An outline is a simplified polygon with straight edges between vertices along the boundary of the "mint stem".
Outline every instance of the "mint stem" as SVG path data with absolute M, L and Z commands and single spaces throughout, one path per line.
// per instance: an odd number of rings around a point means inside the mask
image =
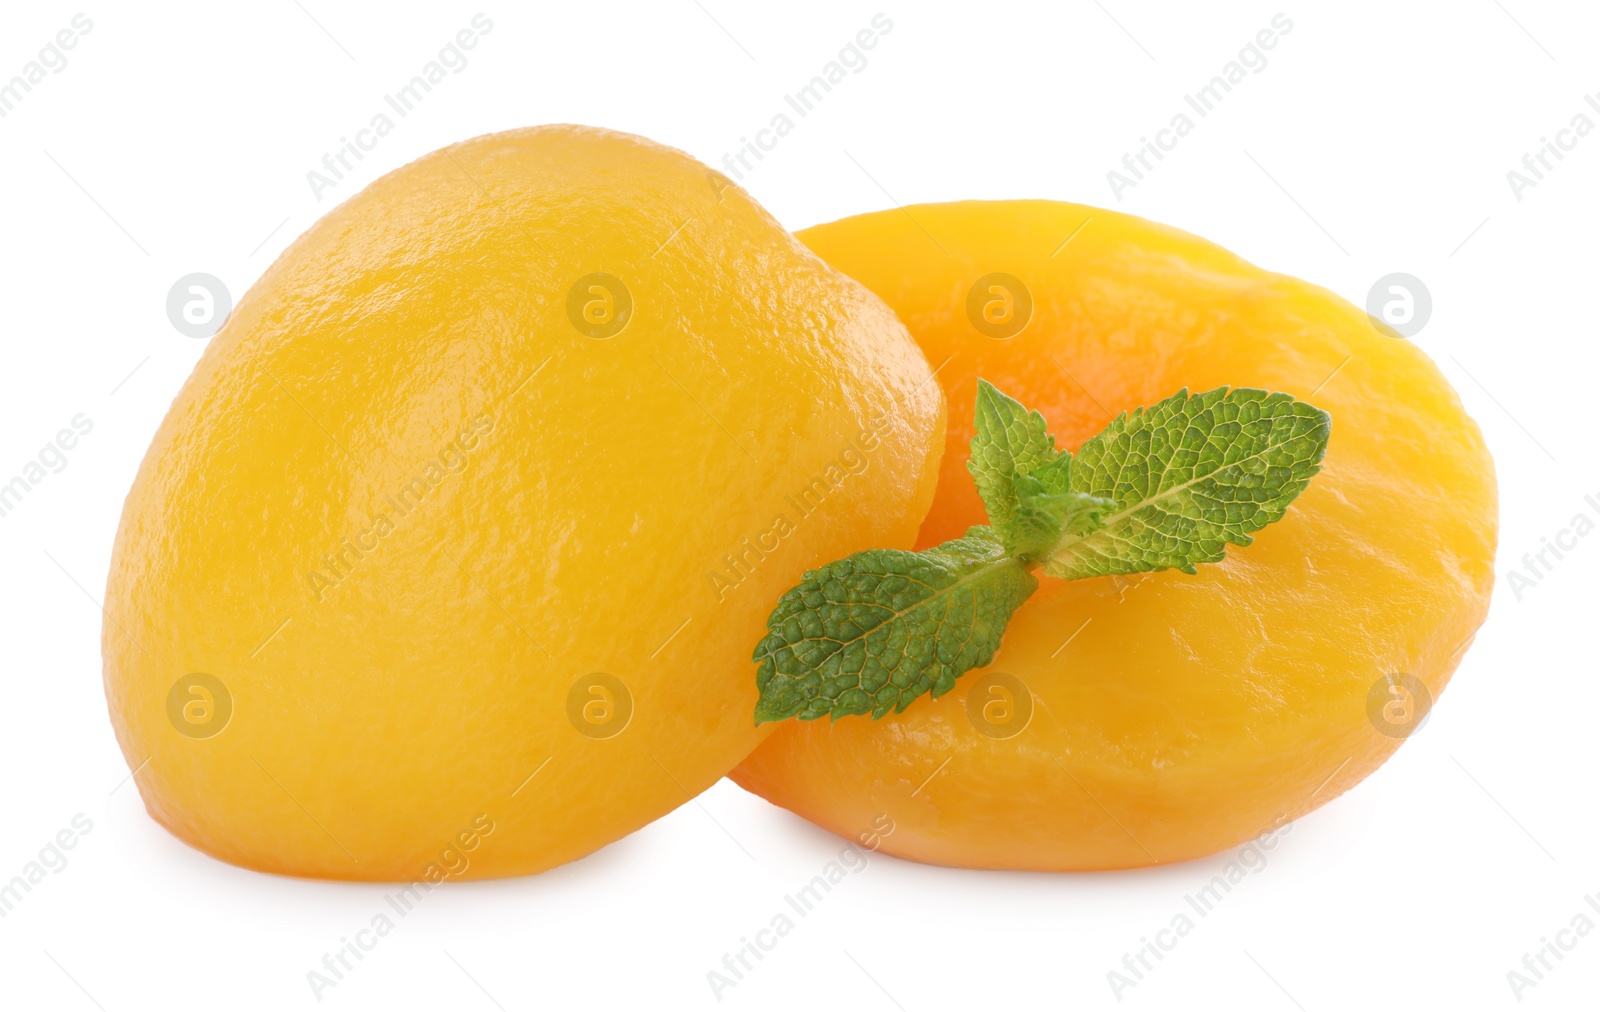
M 1332 426 L 1327 413 L 1283 393 L 1223 388 L 1192 396 L 1185 390 L 1152 406 L 1124 413 L 1073 453 L 1057 450 L 1042 418 L 980 379 L 969 468 L 993 526 L 973 527 L 962 537 L 921 552 L 879 549 L 860 552 L 811 572 L 781 597 L 755 650 L 759 696 L 755 721 L 900 712 L 921 695 L 942 696 L 967 671 L 991 662 L 1012 614 L 1037 589 L 1036 569 L 1053 578 L 1074 579 L 1177 568 L 1187 573 L 1225 557 L 1226 545 L 1249 546 L 1254 532 L 1280 519 L 1319 470 Z

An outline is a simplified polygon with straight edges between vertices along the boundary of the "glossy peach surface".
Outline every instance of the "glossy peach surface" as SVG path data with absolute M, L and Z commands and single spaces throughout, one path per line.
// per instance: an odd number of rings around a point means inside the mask
M 807 568 L 873 544 L 910 544 L 931 498 L 945 415 L 922 354 L 881 301 L 813 256 L 744 193 L 684 154 L 636 137 L 582 127 L 546 127 L 485 136 L 438 151 L 384 177 L 316 223 L 254 285 L 210 345 L 159 429 L 126 501 L 105 600 L 104 676 L 112 723 L 150 814 L 184 840 L 222 859 L 265 871 L 334 878 L 405 879 L 525 874 L 578 858 L 648 823 L 713 784 L 760 741 L 751 648 L 774 598 Z
M 1375 771 L 1446 685 L 1488 609 L 1497 523 L 1495 470 L 1478 430 L 1437 368 L 1413 343 L 1379 331 L 1359 309 L 1313 284 L 1262 270 L 1191 234 L 1096 208 L 1040 200 L 926 205 L 854 217 L 799 233 L 825 260 L 869 286 L 899 313 L 927 354 L 948 397 L 950 422 L 938 493 L 918 543 L 932 546 L 985 519 L 966 465 L 977 376 L 1045 414 L 1059 446 L 1074 448 L 1115 416 L 1188 387 L 1251 386 L 1287 392 L 1329 411 L 1334 422 L 1323 469 L 1282 520 L 1193 577 L 1178 571 L 1067 582 L 1048 579 L 1014 617 L 997 658 L 941 699 L 921 698 L 900 716 L 786 723 L 732 775 L 739 784 L 851 840 L 891 819 L 883 850 L 919 861 L 978 868 L 1110 869 L 1184 860 L 1222 850 L 1324 804 Z

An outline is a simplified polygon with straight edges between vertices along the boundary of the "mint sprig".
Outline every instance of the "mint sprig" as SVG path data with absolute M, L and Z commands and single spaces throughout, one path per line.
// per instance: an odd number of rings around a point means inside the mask
M 976 434 L 972 440 L 968 465 L 992 525 L 1003 531 L 1010 525 L 1019 504 L 1015 483 L 1018 476 L 1030 474 L 1059 457 L 1052 436 L 1047 433 L 1045 420 L 1039 412 L 1029 410 L 980 378 L 975 407 Z
M 1192 574 L 1196 565 L 1222 560 L 1226 544 L 1248 546 L 1253 532 L 1281 519 L 1288 507 L 1319 470 L 1331 427 L 1328 414 L 1285 393 L 1222 388 L 1193 396 L 1184 391 L 1153 406 L 1120 415 L 1104 431 L 1083 443 L 1075 457 L 1071 488 L 1115 502 L 1099 526 L 1089 531 L 1066 531 L 1040 560 L 1047 576 L 1070 579 L 1176 568 Z
M 959 538 L 922 552 L 869 549 L 805 574 L 801 584 L 784 594 L 768 621 L 770 631 L 757 651 L 759 698 L 756 722 L 872 712 L 875 717 L 903 709 L 925 691 L 937 696 L 950 690 L 960 674 L 991 661 L 1011 614 L 1037 587 L 1036 579 L 1020 559 L 1009 555 L 991 528 L 978 525 Z
M 1177 568 L 1192 574 L 1196 565 L 1222 560 L 1226 544 L 1249 545 L 1254 532 L 1279 519 L 1319 470 L 1332 426 L 1328 414 L 1287 394 L 1227 387 L 1192 396 L 1185 389 L 1153 406 L 1124 413 L 1074 453 L 1056 449 L 1042 418 L 980 378 L 969 466 L 991 523 L 923 552 L 878 549 L 860 552 L 813 571 L 781 597 L 755 650 L 758 690 L 756 722 L 902 711 L 925 692 L 937 698 L 950 690 L 961 674 L 992 661 L 1010 617 L 1037 587 L 1034 569 L 1064 580 Z

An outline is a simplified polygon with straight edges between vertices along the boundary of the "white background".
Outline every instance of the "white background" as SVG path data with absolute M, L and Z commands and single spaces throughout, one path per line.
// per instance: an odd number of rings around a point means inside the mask
M 1586 539 L 1519 601 L 1506 575 L 1600 496 L 1595 424 L 1598 130 L 1517 200 L 1505 174 L 1581 111 L 1600 86 L 1600 10 L 1573 1 L 1139 4 L 1126 0 L 962 4 L 960 11 L 900 0 L 744 5 L 728 0 L 510 5 L 299 2 L 78 7 L 48 0 L 0 12 L 0 81 L 19 71 L 80 10 L 94 22 L 68 59 L 0 121 L 0 481 L 10 478 L 80 411 L 95 428 L 1 525 L 0 881 L 12 877 L 79 812 L 94 822 L 69 859 L 0 921 L 0 1007 L 22 1009 L 562 1008 L 931 1009 L 953 1008 L 1490 1009 L 1519 1006 L 1506 973 L 1561 929 L 1599 892 L 1595 612 L 1600 536 Z M 834 891 L 719 1003 L 706 978 L 838 852 L 842 842 L 726 783 L 637 834 L 575 864 L 534 878 L 451 885 L 435 894 L 318 1003 L 305 974 L 381 910 L 383 887 L 279 879 L 220 864 L 174 840 L 146 816 L 112 736 L 101 686 L 98 605 L 121 501 L 151 435 L 204 345 L 169 325 L 164 298 L 178 276 L 209 271 L 240 295 L 299 232 L 375 177 L 445 143 L 512 126 L 571 120 L 642 133 L 718 165 L 882 10 L 894 29 L 743 183 L 790 228 L 902 203 L 976 197 L 1049 197 L 1116 207 L 1201 233 L 1262 265 L 1319 282 L 1360 304 L 1376 278 L 1400 270 L 1426 282 L 1435 311 L 1416 341 L 1438 361 L 1488 435 L 1502 482 L 1502 539 L 1493 614 L 1425 728 L 1367 783 L 1296 824 L 1266 863 L 1119 1002 L 1106 975 L 1164 926 L 1231 855 L 1150 871 L 1068 876 L 958 872 L 878 857 Z M 495 24 L 469 58 L 319 203 L 305 177 L 481 9 Z M 1295 23 L 1269 59 L 1119 203 L 1105 175 L 1282 11 Z M 1525 1008 L 1573 1009 L 1600 990 L 1600 930 L 1520 997 Z

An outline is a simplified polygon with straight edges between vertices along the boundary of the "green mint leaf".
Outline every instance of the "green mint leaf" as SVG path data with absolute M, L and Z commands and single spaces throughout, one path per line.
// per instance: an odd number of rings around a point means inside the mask
M 975 406 L 976 434 L 971 441 L 968 468 L 974 479 L 992 526 L 1003 534 L 1009 531 L 1018 504 L 1013 482 L 1016 476 L 1029 473 L 1055 460 L 1058 455 L 1041 413 L 1032 412 L 980 377 Z
M 1222 560 L 1226 544 L 1250 545 L 1251 533 L 1279 519 L 1320 468 L 1332 425 L 1327 413 L 1285 394 L 1226 387 L 1196 395 L 1183 391 L 1151 407 L 1123 414 L 1079 449 L 1069 477 L 1071 490 L 1115 502 L 1098 527 L 1084 532 L 1065 531 L 1042 560 L 1046 575 L 1069 579 L 1175 568 L 1194 574 L 1196 565 Z
M 1034 479 L 1043 492 L 1054 494 L 1072 491 L 1071 478 L 1074 457 L 1069 451 L 1059 451 L 1048 461 L 1025 472 L 1026 476 Z M 1019 500 L 1022 493 L 1018 490 Z M 1019 483 L 1014 482 L 1014 487 Z
M 1006 548 L 1013 554 L 1031 561 L 1049 552 L 1062 537 L 1069 534 L 1085 535 L 1103 526 L 1103 516 L 1114 510 L 1116 504 L 1112 500 L 1077 491 L 1053 491 L 1049 481 L 1059 470 L 1049 467 L 1028 475 L 1020 475 L 1014 479 L 1017 506 L 1011 523 L 1005 533 Z M 1064 453 L 1062 459 L 1070 462 L 1071 456 Z
M 902 711 L 923 692 L 940 697 L 963 673 L 992 661 L 1011 616 L 1037 587 L 1033 569 L 1067 580 L 1175 568 L 1194 574 L 1198 564 L 1222 560 L 1228 544 L 1249 545 L 1254 531 L 1278 520 L 1319 470 L 1332 426 L 1327 413 L 1285 394 L 1227 387 L 1192 396 L 1185 390 L 1153 406 L 1122 414 L 1074 454 L 1056 450 L 1043 418 L 980 379 L 970 469 L 993 524 L 921 553 L 890 550 L 864 551 L 809 573 L 780 599 L 754 655 L 759 691 L 756 722 Z
M 871 712 L 875 718 L 903 710 L 923 692 L 938 697 L 953 688 L 957 676 L 991 661 L 1010 616 L 1038 585 L 1025 563 L 1010 554 L 990 527 L 973 527 L 962 537 L 923 552 L 869 549 L 805 574 L 801 583 L 784 594 L 768 620 L 768 632 L 755 649 L 759 698 L 755 713 L 757 723 L 797 717 L 803 720 Z

